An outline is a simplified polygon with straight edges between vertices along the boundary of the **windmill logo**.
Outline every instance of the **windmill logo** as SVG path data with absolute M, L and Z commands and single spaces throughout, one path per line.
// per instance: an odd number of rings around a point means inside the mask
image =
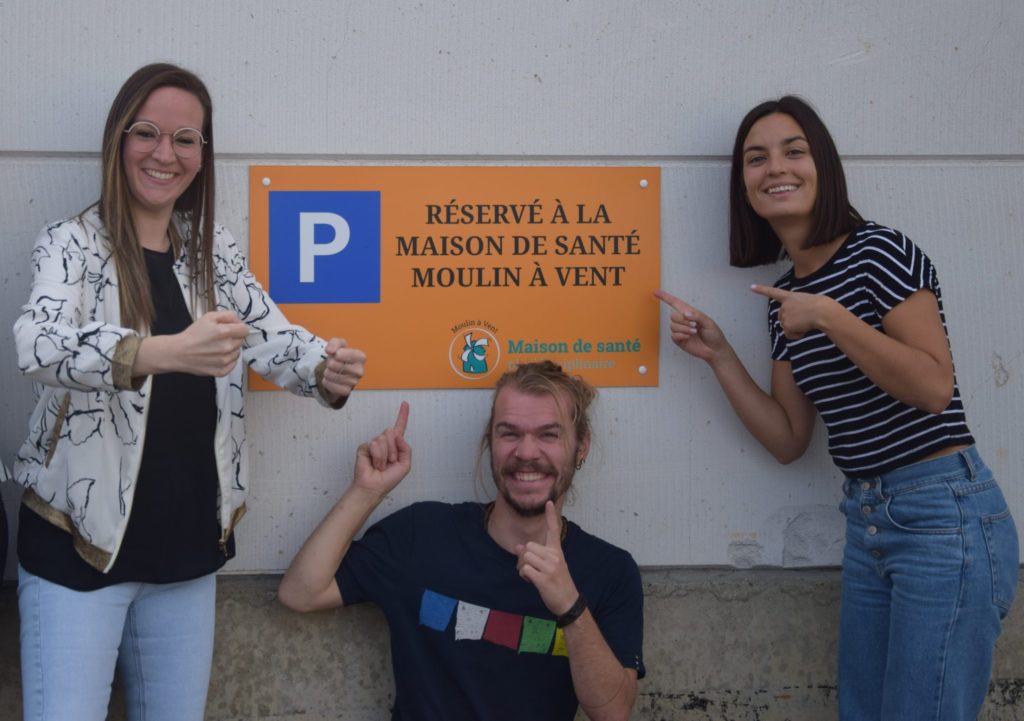
M 464 337 L 464 347 L 460 358 L 462 362 L 462 368 L 464 372 L 475 375 L 486 374 L 488 369 L 487 362 L 487 349 L 489 344 L 489 340 L 486 336 L 474 339 L 472 334 L 466 334 Z
M 461 377 L 470 380 L 480 380 L 490 375 L 497 366 L 500 353 L 500 348 L 497 338 L 487 329 L 479 327 L 463 327 L 455 334 L 449 347 L 449 361 L 453 371 Z

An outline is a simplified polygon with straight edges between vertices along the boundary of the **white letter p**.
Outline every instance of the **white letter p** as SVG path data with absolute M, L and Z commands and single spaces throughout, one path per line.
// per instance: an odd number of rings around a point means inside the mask
M 344 218 L 334 213 L 316 212 L 300 212 L 299 263 L 299 277 L 300 283 L 315 283 L 314 261 L 316 256 L 334 255 L 345 249 L 349 243 L 350 235 L 350 227 Z M 332 227 L 334 231 L 334 238 L 328 243 L 315 243 L 315 229 L 317 225 L 327 225 Z

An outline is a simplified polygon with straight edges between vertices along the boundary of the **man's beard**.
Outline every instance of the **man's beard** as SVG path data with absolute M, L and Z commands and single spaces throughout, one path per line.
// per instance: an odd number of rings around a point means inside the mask
M 507 504 L 520 518 L 529 518 L 544 515 L 547 499 L 557 503 L 558 499 L 566 492 L 571 485 L 576 470 L 569 461 L 560 473 L 553 465 L 538 461 L 518 461 L 513 456 L 500 470 L 495 467 L 492 459 L 492 475 L 496 488 Z M 508 475 L 513 475 L 518 472 L 536 472 L 554 476 L 555 480 L 548 498 L 535 505 L 527 506 L 512 497 L 503 479 Z M 576 457 L 574 452 L 569 458 Z

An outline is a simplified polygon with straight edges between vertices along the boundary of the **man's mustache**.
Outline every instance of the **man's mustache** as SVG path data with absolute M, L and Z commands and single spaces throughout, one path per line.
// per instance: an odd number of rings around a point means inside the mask
M 542 473 L 548 475 L 557 475 L 557 469 L 547 463 L 540 461 L 524 461 L 513 459 L 504 463 L 501 469 L 503 474 L 513 474 L 519 472 L 529 472 Z

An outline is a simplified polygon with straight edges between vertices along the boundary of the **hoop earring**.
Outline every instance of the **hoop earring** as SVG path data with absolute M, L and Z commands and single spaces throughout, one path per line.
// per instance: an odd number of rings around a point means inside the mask
M 577 471 L 581 470 L 585 463 L 586 458 L 583 458 L 576 464 L 575 469 Z

